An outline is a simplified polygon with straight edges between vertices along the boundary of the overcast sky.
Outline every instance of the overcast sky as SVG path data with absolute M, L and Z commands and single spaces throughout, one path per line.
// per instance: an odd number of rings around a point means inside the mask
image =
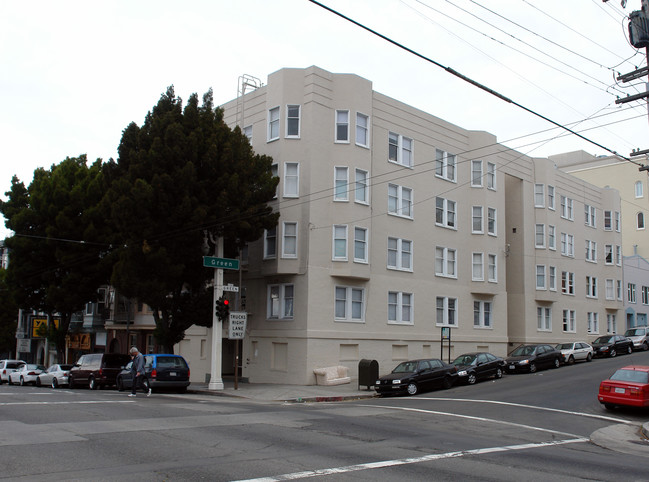
M 266 84 L 268 74 L 285 67 L 302 68 L 315 65 L 335 73 L 355 73 L 373 82 L 373 89 L 467 129 L 486 130 L 511 147 L 536 158 L 581 149 L 596 155 L 608 153 L 605 149 L 566 133 L 529 112 L 498 99 L 448 73 L 445 69 L 405 51 L 307 0 L 227 0 L 47 1 L 20 2 L 0 0 L 0 193 L 9 190 L 13 174 L 29 185 L 36 167 L 49 167 L 69 157 L 87 153 L 89 160 L 114 158 L 124 128 L 132 121 L 139 125 L 169 84 L 183 100 L 212 88 L 216 105 L 236 98 L 239 75 L 253 75 Z M 616 76 L 646 65 L 645 49 L 637 50 L 628 43 L 627 15 L 640 8 L 640 0 L 630 0 L 624 9 L 619 0 L 497 0 L 321 0 L 324 4 L 445 67 L 451 68 L 535 112 L 576 131 L 599 145 L 627 156 L 634 148 L 649 149 L 649 123 L 646 104 L 639 102 L 615 105 L 616 98 L 646 90 L 644 82 L 616 84 Z

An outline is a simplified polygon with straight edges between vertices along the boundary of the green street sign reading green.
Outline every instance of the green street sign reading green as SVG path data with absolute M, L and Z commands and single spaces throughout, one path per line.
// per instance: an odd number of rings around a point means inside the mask
M 239 270 L 239 260 L 235 259 L 224 258 L 205 256 L 203 258 L 203 266 L 213 268 Z

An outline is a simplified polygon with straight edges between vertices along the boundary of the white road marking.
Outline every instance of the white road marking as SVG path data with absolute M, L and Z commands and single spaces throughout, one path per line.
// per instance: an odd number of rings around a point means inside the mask
M 413 464 L 443 459 L 502 452 L 522 450 L 575 443 L 589 442 L 589 438 L 576 438 L 573 439 L 505 446 L 451 452 L 440 454 L 431 454 L 419 457 L 374 462 L 370 463 L 300 472 L 279 475 L 272 477 L 265 477 L 254 479 L 241 480 L 237 482 L 272 482 L 346 473 L 358 471 L 390 467 L 409 464 Z
M 101 404 L 110 403 L 108 404 L 117 403 L 135 403 L 135 400 L 114 400 L 110 401 L 104 400 L 98 400 L 96 401 L 49 401 L 27 402 L 0 402 L 0 406 L 23 405 L 57 405 L 80 404 Z

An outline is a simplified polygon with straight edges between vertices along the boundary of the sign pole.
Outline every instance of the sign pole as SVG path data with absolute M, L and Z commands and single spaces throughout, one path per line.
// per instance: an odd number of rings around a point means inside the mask
M 214 290 L 212 316 L 213 317 L 212 334 L 211 361 L 211 372 L 210 381 L 208 387 L 209 390 L 224 390 L 224 385 L 222 379 L 222 327 L 216 314 L 216 302 L 223 294 L 223 268 L 216 268 L 214 271 Z M 217 241 L 217 251 L 216 255 L 222 259 L 224 250 L 224 237 L 219 237 Z

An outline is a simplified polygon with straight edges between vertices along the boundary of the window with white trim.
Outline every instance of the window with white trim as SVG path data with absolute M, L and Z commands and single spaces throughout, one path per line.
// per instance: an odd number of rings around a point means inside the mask
M 497 282 L 497 256 L 494 254 L 488 254 L 487 264 L 488 278 L 488 282 Z
M 284 197 L 288 197 L 293 198 L 299 196 L 299 163 L 289 162 L 284 163 Z
M 543 224 L 536 224 L 535 227 L 535 247 L 538 248 L 545 248 L 545 225 Z
M 455 182 L 456 180 L 456 156 L 440 149 L 436 149 L 436 165 L 435 175 L 440 178 L 450 181 Z
M 356 145 L 363 147 L 369 147 L 369 116 L 360 113 L 356 113 L 356 136 L 355 141 Z
M 293 319 L 294 295 L 294 284 L 273 284 L 267 286 L 267 319 Z
M 607 333 L 610 334 L 616 334 L 617 332 L 617 328 L 616 315 L 614 314 L 607 313 Z
M 604 210 L 604 230 L 607 231 L 612 231 L 612 211 L 608 210 Z
M 536 289 L 539 290 L 545 290 L 546 288 L 546 266 L 544 265 L 536 265 Z
M 388 237 L 388 242 L 387 265 L 388 269 L 393 269 L 407 271 L 412 271 L 412 241 L 399 238 Z
M 496 229 L 497 224 L 496 215 L 496 208 L 487 207 L 487 233 L 492 236 L 497 236 Z
M 562 271 L 561 281 L 562 285 L 562 294 L 575 295 L 574 286 L 574 272 Z
M 388 213 L 394 215 L 411 219 L 413 215 L 412 209 L 413 205 L 413 194 L 412 189 L 394 184 L 388 184 Z
M 642 181 L 636 181 L 635 184 L 635 197 L 638 198 L 642 198 L 643 196 L 643 185 Z
M 556 250 L 556 229 L 554 225 L 549 225 L 547 226 L 548 238 L 548 248 L 552 250 Z
M 472 206 L 472 233 L 478 234 L 482 234 L 484 232 L 483 227 L 483 206 Z
M 349 143 L 349 110 L 335 110 L 335 143 Z
M 563 309 L 563 332 L 572 333 L 576 332 L 576 310 Z
M 552 331 L 552 315 L 550 307 L 541 307 L 537 306 L 537 331 Z
M 560 196 L 561 208 L 561 217 L 565 219 L 572 220 L 574 219 L 573 214 L 573 200 L 563 195 Z
M 492 302 L 488 301 L 482 301 L 474 300 L 474 319 L 473 323 L 475 328 L 492 328 Z
M 557 289 L 557 284 L 556 267 L 554 266 L 549 266 L 548 269 L 548 286 L 549 290 L 554 291 L 558 290 Z
M 252 142 L 253 130 L 253 126 L 251 125 L 247 126 L 245 126 L 242 131 L 244 135 L 248 138 L 249 142 Z
M 363 322 L 365 311 L 365 290 L 361 288 L 346 286 L 335 286 L 335 321 Z
M 338 166 L 334 168 L 334 201 L 348 201 L 349 181 L 349 168 L 347 167 Z
M 471 160 L 471 187 L 483 187 L 483 162 L 480 160 Z
M 283 258 L 297 258 L 297 222 L 283 222 L 283 232 L 282 255 Z
M 548 203 L 547 207 L 551 210 L 555 210 L 555 190 L 554 186 L 548 184 L 547 189 Z
M 636 284 L 634 283 L 628 283 L 627 286 L 627 301 L 630 303 L 636 303 Z
M 613 265 L 614 264 L 613 251 L 613 245 L 609 244 L 605 245 L 605 264 L 609 265 Z
M 347 249 L 348 229 L 348 225 L 334 225 L 333 230 L 332 259 L 335 261 L 347 261 Z
M 644 305 L 648 305 L 649 303 L 649 287 L 647 286 L 642 286 L 641 289 L 641 294 L 642 304 Z
M 412 301 L 413 297 L 412 293 L 396 292 L 390 291 L 388 294 L 388 324 L 404 324 L 413 325 L 413 310 Z
M 495 163 L 487 162 L 487 166 L 486 179 L 487 189 L 496 190 L 496 167 Z
M 614 280 L 612 279 L 606 279 L 605 282 L 605 296 L 607 300 L 615 300 L 615 291 Z
M 440 197 L 436 197 L 436 225 L 449 228 L 456 229 L 456 202 Z
M 275 177 L 279 178 L 279 168 L 278 164 L 275 163 L 271 165 L 271 173 L 273 177 Z M 277 185 L 276 184 L 275 194 L 273 198 L 273 199 L 277 199 L 279 190 L 279 181 Z
M 637 222 L 637 229 L 640 230 L 644 230 L 645 228 L 644 213 L 642 212 L 638 212 L 636 216 Z
M 599 320 L 598 313 L 596 312 L 588 312 L 587 315 L 587 332 L 591 334 L 595 334 L 599 333 Z
M 561 254 L 564 256 L 574 257 L 574 235 L 569 234 L 565 233 L 561 233 Z
M 472 281 L 484 281 L 484 253 L 475 253 L 475 251 L 472 255 Z
M 88 315 L 92 315 L 93 313 L 93 308 L 94 304 L 92 303 L 86 303 L 85 310 L 85 314 Z
M 365 204 L 369 204 L 369 195 L 368 176 L 368 172 L 364 170 L 359 169 L 355 169 L 355 202 Z
M 593 206 L 586 204 L 584 205 L 585 211 L 585 225 L 591 227 L 596 228 L 596 208 Z
M 617 300 L 621 301 L 623 294 L 622 296 L 623 291 L 622 286 L 622 280 L 616 280 L 616 292 Z
M 354 262 L 367 263 L 368 261 L 368 232 L 367 228 L 359 227 L 354 227 Z
M 389 154 L 388 159 L 389 161 L 409 168 L 413 167 L 413 148 L 414 142 L 412 139 L 393 132 L 389 132 Z
M 443 297 L 438 296 L 436 299 L 436 326 L 452 326 L 457 327 L 457 298 Z
M 287 105 L 286 124 L 286 138 L 300 138 L 300 121 L 301 105 Z
M 534 184 L 534 206 L 537 208 L 541 208 L 545 207 L 545 184 Z
M 616 211 L 615 212 L 615 230 L 616 232 L 620 232 L 621 228 L 621 219 L 620 212 Z
M 587 261 L 595 263 L 597 262 L 597 243 L 594 241 L 590 240 L 586 240 L 585 243 L 585 257 L 586 261 Z
M 264 259 L 271 259 L 276 258 L 277 254 L 277 228 L 276 226 L 272 228 L 264 231 Z
M 438 246 L 436 247 L 435 270 L 435 274 L 438 276 L 457 278 L 456 265 L 456 251 L 455 249 Z
M 280 109 L 278 106 L 268 110 L 268 127 L 267 138 L 268 142 L 279 139 L 280 133 Z
M 620 245 L 616 245 L 615 248 L 616 265 L 619 266 L 623 265 L 622 264 L 622 248 Z
M 598 296 L 598 287 L 597 278 L 595 277 L 590 276 L 586 276 L 586 297 L 591 298 L 597 298 Z

